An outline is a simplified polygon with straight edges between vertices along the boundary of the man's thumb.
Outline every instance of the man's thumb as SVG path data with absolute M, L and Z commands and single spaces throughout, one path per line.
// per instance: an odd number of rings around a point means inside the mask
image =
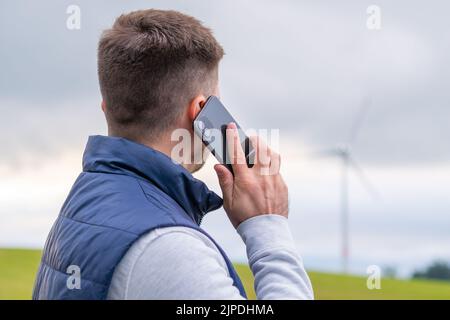
M 220 186 L 222 190 L 223 196 L 226 199 L 230 199 L 231 201 L 233 186 L 233 176 L 231 172 L 224 165 L 220 164 L 216 164 L 214 167 L 218 177 Z

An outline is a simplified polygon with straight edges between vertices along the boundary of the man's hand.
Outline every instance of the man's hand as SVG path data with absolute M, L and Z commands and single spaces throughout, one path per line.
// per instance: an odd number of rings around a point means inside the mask
M 255 153 L 254 167 L 250 168 L 247 166 L 244 152 L 240 143 L 238 132 L 235 124 L 231 123 L 226 129 L 227 146 L 234 175 L 223 165 L 219 164 L 214 167 L 218 176 L 221 189 L 222 189 L 224 202 L 224 208 L 231 222 L 235 228 L 242 222 L 252 217 L 265 214 L 277 214 L 288 217 L 288 191 L 287 187 L 279 173 L 280 165 L 280 156 L 274 152 L 257 137 L 252 137 L 251 140 Z

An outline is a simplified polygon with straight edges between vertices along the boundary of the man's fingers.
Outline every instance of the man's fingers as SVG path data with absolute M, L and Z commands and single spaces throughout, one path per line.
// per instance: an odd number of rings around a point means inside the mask
M 270 169 L 270 174 L 278 174 L 280 170 L 281 162 L 281 156 L 277 153 L 272 151 Z
M 250 136 L 248 137 L 250 141 L 251 147 L 253 154 L 249 159 L 252 162 L 250 162 L 253 166 L 257 164 L 258 160 L 258 136 Z
M 256 136 L 251 136 L 253 137 L 250 137 L 255 153 L 255 165 L 262 167 L 269 167 L 271 164 L 271 156 L 272 152 L 271 150 L 267 145 L 260 137 Z
M 218 177 L 220 186 L 223 194 L 223 198 L 227 201 L 231 201 L 232 198 L 233 184 L 234 179 L 232 174 L 225 165 L 217 164 L 214 167 Z
M 238 174 L 248 168 L 246 162 L 245 154 L 241 144 L 236 124 L 231 123 L 227 126 L 226 135 L 227 148 L 228 154 L 227 161 L 231 162 L 232 167 L 235 174 Z
M 281 162 L 281 158 L 279 154 L 275 152 L 259 137 L 255 136 L 249 137 L 253 147 L 255 153 L 254 158 L 254 163 L 255 167 L 260 168 L 261 174 L 265 175 L 269 175 L 278 174 L 280 169 Z

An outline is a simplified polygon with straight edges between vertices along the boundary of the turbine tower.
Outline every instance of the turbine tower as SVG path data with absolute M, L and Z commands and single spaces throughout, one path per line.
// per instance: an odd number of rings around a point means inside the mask
M 367 99 L 363 101 L 351 128 L 349 136 L 345 144 L 321 152 L 322 155 L 334 157 L 339 159 L 341 164 L 340 198 L 340 213 L 341 253 L 342 273 L 348 273 L 349 269 L 350 247 L 350 235 L 349 212 L 349 174 L 351 170 L 355 174 L 366 190 L 373 198 L 378 197 L 378 193 L 376 190 L 367 178 L 363 171 L 356 161 L 351 150 L 351 148 L 355 141 L 360 130 L 363 121 L 371 105 L 371 101 Z

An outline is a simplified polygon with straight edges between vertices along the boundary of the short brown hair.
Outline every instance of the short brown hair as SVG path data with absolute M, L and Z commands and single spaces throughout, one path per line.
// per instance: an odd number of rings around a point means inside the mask
M 200 92 L 209 95 L 216 84 L 218 64 L 224 53 L 222 48 L 213 36 L 211 31 L 195 18 L 175 11 L 150 10 L 137 11 L 122 15 L 117 18 L 111 29 L 104 31 L 99 42 L 98 51 L 98 73 L 101 92 L 106 105 L 106 117 L 110 128 L 117 133 L 134 137 L 139 134 L 156 137 L 165 130 L 171 127 L 184 106 L 188 103 Z

